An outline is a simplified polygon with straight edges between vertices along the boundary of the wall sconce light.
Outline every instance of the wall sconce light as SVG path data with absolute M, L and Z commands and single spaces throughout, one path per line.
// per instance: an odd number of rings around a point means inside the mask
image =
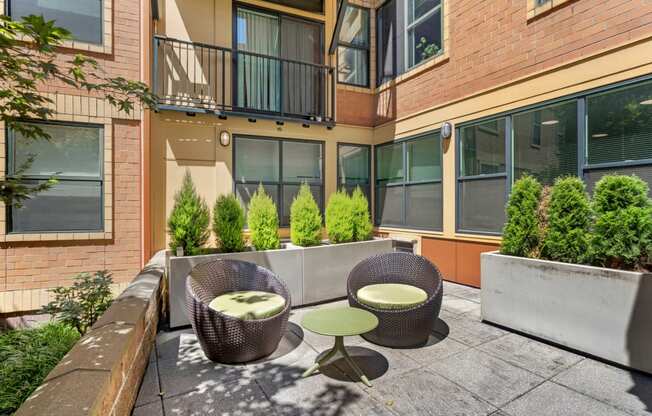
M 220 133 L 219 140 L 221 145 L 225 147 L 227 147 L 230 145 L 231 137 L 230 133 L 227 131 L 221 131 Z
M 440 134 L 441 134 L 441 138 L 447 140 L 451 138 L 453 128 L 451 123 L 449 122 L 444 122 L 441 127 Z

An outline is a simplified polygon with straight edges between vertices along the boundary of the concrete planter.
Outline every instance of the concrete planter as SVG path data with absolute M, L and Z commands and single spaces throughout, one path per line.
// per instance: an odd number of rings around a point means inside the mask
M 652 274 L 634 272 L 501 255 L 497 253 L 483 253 L 481 257 L 482 292 L 482 319 L 498 324 L 632 368 L 652 373 L 652 284 Z
M 173 256 L 169 252 L 168 263 L 170 327 L 189 325 L 185 310 L 185 280 L 194 266 L 219 258 L 242 260 L 254 263 L 271 270 L 286 283 L 290 291 L 293 306 L 321 302 L 346 296 L 346 280 L 350 271 L 359 261 L 372 255 L 391 252 L 393 248 L 391 239 L 376 239 L 368 241 L 333 245 L 326 244 L 314 247 L 301 247 L 290 244 L 284 244 L 282 250 L 250 251 L 238 253 L 221 253 L 184 257 Z

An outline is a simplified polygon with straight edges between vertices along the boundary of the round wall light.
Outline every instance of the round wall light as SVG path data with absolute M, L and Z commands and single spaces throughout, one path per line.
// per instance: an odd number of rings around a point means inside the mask
M 220 144 L 225 147 L 227 147 L 230 145 L 231 137 L 230 133 L 227 131 L 221 131 L 219 136 Z
M 447 140 L 451 138 L 452 134 L 453 127 L 451 123 L 449 122 L 444 122 L 441 127 L 440 133 L 442 138 Z

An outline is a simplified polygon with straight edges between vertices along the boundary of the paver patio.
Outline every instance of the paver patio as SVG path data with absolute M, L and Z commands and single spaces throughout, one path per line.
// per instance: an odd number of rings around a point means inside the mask
M 303 331 L 300 325 L 302 315 L 313 307 L 293 310 L 288 331 L 274 355 L 259 362 L 233 366 L 212 363 L 205 358 L 191 329 L 159 333 L 133 414 L 137 416 L 184 415 L 501 415 L 521 416 L 544 415 L 652 415 L 652 376 L 625 370 L 480 322 L 479 290 L 445 282 L 442 312 L 427 345 L 417 349 L 390 349 L 370 344 L 358 336 L 345 339 L 350 353 L 373 383 L 373 389 L 354 381 L 355 375 L 340 358 L 321 372 L 304 379 L 300 376 L 314 361 L 318 354 L 332 346 L 332 339 Z M 340 301 L 317 307 L 327 307 L 347 303 Z

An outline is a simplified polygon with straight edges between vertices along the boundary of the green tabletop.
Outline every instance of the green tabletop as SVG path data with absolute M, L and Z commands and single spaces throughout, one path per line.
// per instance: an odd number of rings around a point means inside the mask
M 307 313 L 303 319 L 302 324 L 303 327 L 315 333 L 322 335 L 338 337 L 360 335 L 375 329 L 378 325 L 378 318 L 370 312 L 361 309 L 350 307 L 340 307 L 336 308 L 321 308 Z

